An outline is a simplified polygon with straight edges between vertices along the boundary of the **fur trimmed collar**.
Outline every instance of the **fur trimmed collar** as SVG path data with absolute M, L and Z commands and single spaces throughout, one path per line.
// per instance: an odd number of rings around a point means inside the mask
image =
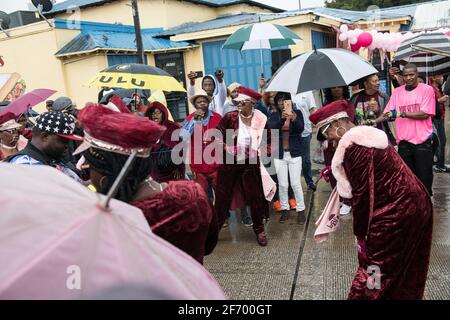
M 352 197 L 352 189 L 344 170 L 343 163 L 346 149 L 354 144 L 365 147 L 380 149 L 386 149 L 388 146 L 388 139 L 385 133 L 382 131 L 373 127 L 365 126 L 358 126 L 349 130 L 340 140 L 332 160 L 332 172 L 337 181 L 337 190 L 340 196 L 344 198 L 351 199 Z
M 259 150 L 259 146 L 261 145 L 263 134 L 267 121 L 267 117 L 260 111 L 256 109 L 254 111 L 253 117 L 251 121 L 251 134 L 252 138 L 251 143 L 251 148 L 254 150 Z

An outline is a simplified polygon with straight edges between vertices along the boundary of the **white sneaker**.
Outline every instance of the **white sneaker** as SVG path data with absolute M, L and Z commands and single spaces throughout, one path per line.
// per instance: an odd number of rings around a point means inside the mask
M 342 203 L 340 210 L 340 215 L 346 215 L 350 213 L 351 211 L 351 206 L 345 205 L 347 204 Z

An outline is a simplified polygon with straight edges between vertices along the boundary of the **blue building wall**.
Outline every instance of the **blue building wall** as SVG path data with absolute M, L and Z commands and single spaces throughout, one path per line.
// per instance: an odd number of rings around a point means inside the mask
M 237 50 L 222 50 L 222 47 L 225 41 L 215 41 L 213 42 L 207 42 L 202 44 L 203 54 L 203 58 L 205 69 L 205 74 L 213 74 L 218 69 L 224 70 L 226 83 L 229 84 L 233 82 L 237 82 L 252 89 L 257 90 L 258 88 L 259 78 L 261 74 L 261 62 L 260 50 L 248 50 L 241 52 Z M 267 79 L 271 77 L 272 58 L 270 50 L 263 50 L 263 59 L 264 77 Z

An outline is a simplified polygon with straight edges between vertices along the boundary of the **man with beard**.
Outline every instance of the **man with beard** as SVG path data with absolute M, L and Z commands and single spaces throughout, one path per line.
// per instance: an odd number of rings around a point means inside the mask
M 81 181 L 77 175 L 63 159 L 63 155 L 67 148 L 70 140 L 77 140 L 81 142 L 82 138 L 73 134 L 75 127 L 74 119 L 68 115 L 60 112 L 47 112 L 40 115 L 36 122 L 36 126 L 32 129 L 32 139 L 22 151 L 15 155 L 6 159 L 6 161 L 13 164 L 30 165 L 46 165 L 54 167 L 78 181 Z

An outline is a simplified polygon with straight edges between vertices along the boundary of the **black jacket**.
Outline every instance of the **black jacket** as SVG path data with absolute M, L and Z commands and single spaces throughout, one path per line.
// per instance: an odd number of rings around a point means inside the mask
M 291 121 L 289 129 L 289 151 L 292 157 L 298 157 L 302 155 L 301 145 L 302 133 L 304 129 L 304 121 L 302 113 L 300 110 L 293 110 L 297 116 L 295 121 Z M 276 149 L 275 152 L 274 157 L 281 159 L 283 159 L 284 152 L 283 147 L 282 134 L 281 129 L 287 119 L 281 117 L 281 110 L 277 109 L 275 110 L 268 110 L 268 125 L 271 130 L 275 129 L 279 129 L 279 140 L 278 153 Z

